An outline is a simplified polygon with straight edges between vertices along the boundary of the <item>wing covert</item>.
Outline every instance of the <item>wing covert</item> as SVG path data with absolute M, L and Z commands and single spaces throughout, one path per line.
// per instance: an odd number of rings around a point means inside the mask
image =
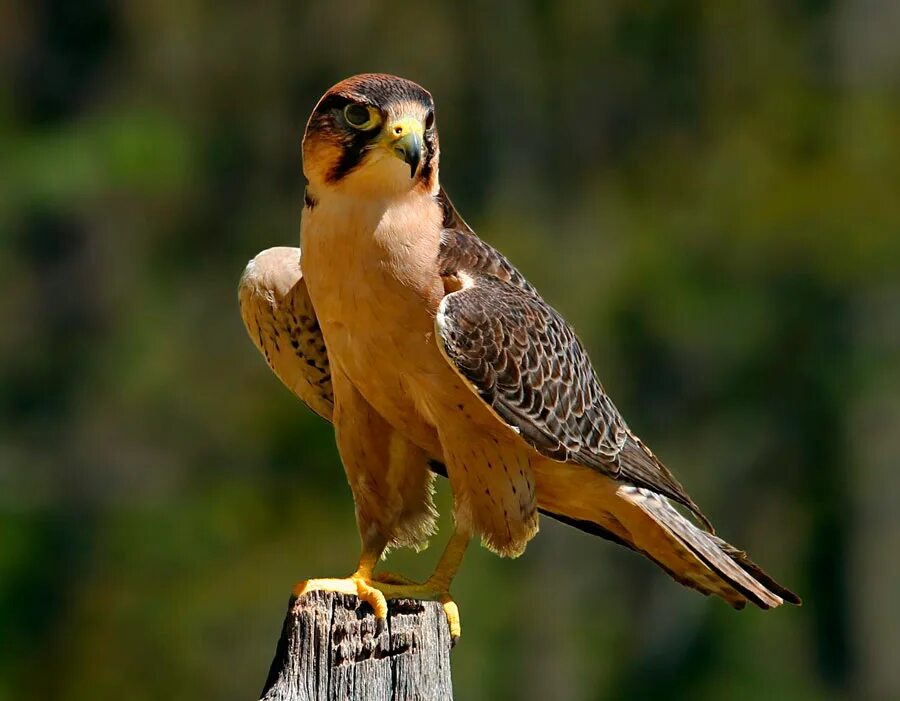
M 487 404 L 539 452 L 556 460 L 577 462 L 618 475 L 616 459 L 627 439 L 627 428 L 595 377 L 583 347 L 569 326 L 540 298 L 506 281 L 489 276 L 472 277 L 469 285 L 444 297 L 436 322 L 445 355 Z
M 713 527 L 671 473 L 630 430 L 600 383 L 584 348 L 574 331 L 501 254 L 480 240 L 458 216 L 443 191 L 438 196 L 444 208 L 444 234 L 439 266 L 447 293 L 440 305 L 436 319 L 436 332 L 445 357 L 495 414 L 537 451 L 554 460 L 578 463 L 671 498 L 689 508 L 710 531 Z

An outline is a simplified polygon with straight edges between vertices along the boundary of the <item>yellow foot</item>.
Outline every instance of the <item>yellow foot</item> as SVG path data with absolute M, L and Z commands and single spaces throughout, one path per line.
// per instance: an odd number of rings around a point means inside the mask
M 441 599 L 442 605 L 447 618 L 452 643 L 454 646 L 461 636 L 461 626 L 459 610 L 456 604 L 449 595 Z
M 295 597 L 299 597 L 312 591 L 330 591 L 352 595 L 356 595 L 360 600 L 369 604 L 374 611 L 376 619 L 384 621 L 388 613 L 386 597 L 382 592 L 372 586 L 371 581 L 358 575 L 352 575 L 346 578 L 322 578 L 305 580 L 296 584 L 292 590 Z
M 375 580 L 370 582 L 371 586 L 377 589 L 388 599 L 411 599 L 441 602 L 447 618 L 452 642 L 455 644 L 461 635 L 460 617 L 458 607 L 451 597 L 448 590 L 427 581 L 420 584 L 400 575 L 389 573 L 383 573 L 376 576 Z
M 358 596 L 359 599 L 369 604 L 374 610 L 376 619 L 383 621 L 387 616 L 387 599 L 408 599 L 437 601 L 441 602 L 447 618 L 452 642 L 455 644 L 461 633 L 459 610 L 448 591 L 427 582 L 418 583 L 401 575 L 389 573 L 382 573 L 371 579 L 356 575 L 345 578 L 324 578 L 304 580 L 298 583 L 293 589 L 294 596 L 299 597 L 312 591 L 330 591 Z

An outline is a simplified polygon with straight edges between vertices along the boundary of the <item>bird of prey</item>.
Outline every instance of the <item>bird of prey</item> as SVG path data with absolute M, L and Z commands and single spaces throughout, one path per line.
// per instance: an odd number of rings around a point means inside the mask
M 302 145 L 303 171 L 308 182 L 301 225 L 301 248 L 268 248 L 249 263 L 238 287 L 241 312 L 250 337 L 281 381 L 334 427 L 337 445 L 354 497 L 362 550 L 356 571 L 348 578 L 305 580 L 294 593 L 326 588 L 356 594 L 384 618 L 388 597 L 443 600 L 453 635 L 459 635 L 458 613 L 449 596 L 449 585 L 473 536 L 500 556 L 518 556 L 538 530 L 539 512 L 624 545 L 650 558 L 679 582 L 706 594 L 716 594 L 738 610 L 749 602 L 766 609 L 800 601 L 739 550 L 715 535 L 710 523 L 669 470 L 630 429 L 603 388 L 576 333 L 504 256 L 477 237 L 456 211 L 439 183 L 439 143 L 432 95 L 414 82 L 384 74 L 361 74 L 338 83 L 321 98 L 308 121 Z M 435 472 L 447 474 L 452 489 L 454 532 L 433 574 L 422 584 L 373 571 L 387 549 L 398 546 L 422 547 L 436 527 L 431 485 Z

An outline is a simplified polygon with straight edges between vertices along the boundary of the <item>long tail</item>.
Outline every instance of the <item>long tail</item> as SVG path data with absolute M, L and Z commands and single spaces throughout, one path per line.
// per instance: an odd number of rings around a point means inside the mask
M 768 575 L 744 553 L 715 535 L 702 530 L 676 510 L 666 498 L 648 489 L 622 484 L 590 469 L 557 464 L 537 469 L 538 499 L 543 513 L 590 533 L 612 540 L 645 555 L 665 570 L 677 581 L 706 595 L 715 594 L 737 609 L 743 608 L 748 601 L 764 609 L 774 608 L 784 603 L 801 604 L 800 598 Z

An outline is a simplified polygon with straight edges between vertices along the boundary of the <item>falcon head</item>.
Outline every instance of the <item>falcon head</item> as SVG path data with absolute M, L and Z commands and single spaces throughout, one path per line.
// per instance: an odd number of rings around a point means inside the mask
M 342 81 L 328 90 L 318 103 L 307 124 L 302 149 L 304 174 L 315 190 L 336 189 L 346 194 L 374 197 L 396 196 L 418 188 L 431 192 L 437 192 L 439 151 L 432 95 L 416 83 L 388 74 L 360 74 Z

